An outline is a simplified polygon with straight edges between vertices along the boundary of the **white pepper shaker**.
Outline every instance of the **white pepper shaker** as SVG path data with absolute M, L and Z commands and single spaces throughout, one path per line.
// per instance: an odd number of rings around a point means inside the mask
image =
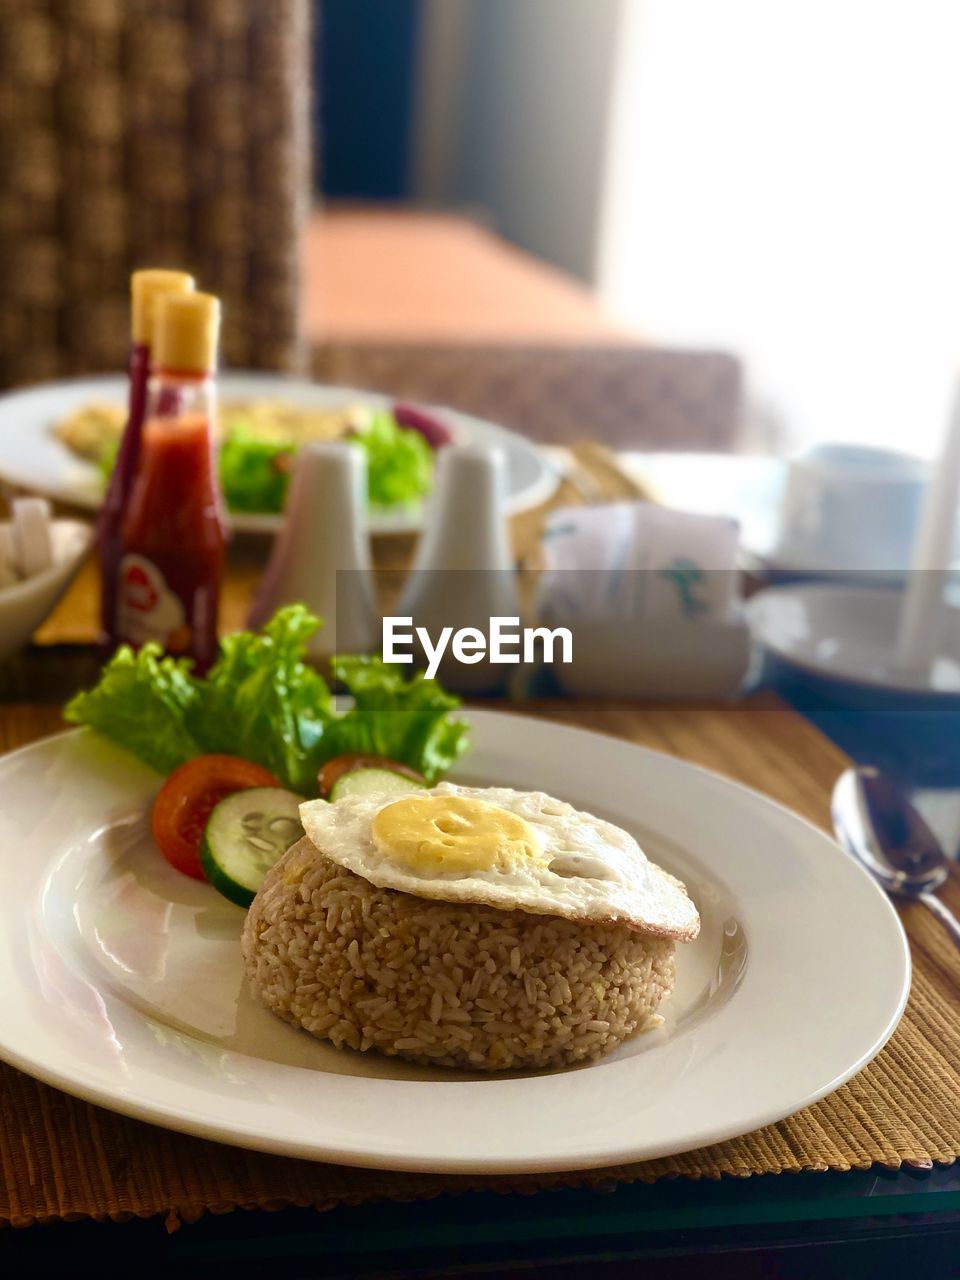
M 434 641 L 444 627 L 474 628 L 488 635 L 491 617 L 519 617 L 519 603 L 505 511 L 505 457 L 500 449 L 476 445 L 450 445 L 438 452 L 434 491 L 425 513 L 425 523 L 410 575 L 397 608 L 397 616 L 411 616 L 414 627 L 425 627 Z M 502 690 L 514 668 L 482 661 L 468 666 L 447 656 L 440 668 L 440 678 L 451 688 L 468 693 L 493 693 Z
M 251 628 L 261 628 L 281 605 L 300 601 L 324 620 L 324 624 L 307 645 L 309 657 L 316 662 L 328 659 L 334 653 L 377 653 L 380 649 L 380 626 L 370 566 L 369 541 L 365 531 L 366 491 L 366 466 L 363 451 L 347 443 L 314 443 L 303 446 L 298 452 L 287 499 L 285 519 L 247 619 Z

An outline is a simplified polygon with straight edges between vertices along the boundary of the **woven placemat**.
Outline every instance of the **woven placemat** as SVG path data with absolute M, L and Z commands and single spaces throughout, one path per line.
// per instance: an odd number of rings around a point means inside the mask
M 678 1156 L 603 1170 L 534 1176 L 459 1177 L 406 1174 L 323 1165 L 248 1152 L 168 1132 L 82 1103 L 6 1067 L 0 1067 L 0 1220 L 17 1225 L 77 1218 L 118 1219 L 164 1215 L 169 1225 L 237 1207 L 276 1209 L 291 1205 L 327 1208 L 385 1198 L 404 1201 L 475 1189 L 529 1192 L 564 1186 L 607 1188 L 623 1183 L 679 1176 L 695 1179 L 791 1172 L 949 1163 L 960 1155 L 960 953 L 924 908 L 912 904 L 903 910 L 914 959 L 913 991 L 905 1014 L 891 1041 L 874 1062 L 832 1096 L 782 1122 L 728 1142 Z M 787 710 L 592 707 L 562 702 L 548 713 L 645 742 L 750 781 L 817 822 L 825 820 L 830 781 L 844 762 L 839 752 L 799 717 Z M 54 730 L 58 724 L 55 707 L 0 707 L 0 751 Z M 955 877 L 944 891 L 948 902 L 960 909 L 960 883 Z

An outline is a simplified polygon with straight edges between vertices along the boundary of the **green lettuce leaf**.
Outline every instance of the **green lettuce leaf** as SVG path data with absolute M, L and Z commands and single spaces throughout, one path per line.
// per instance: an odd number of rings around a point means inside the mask
M 96 461 L 96 465 L 101 473 L 105 484 L 109 481 L 115 467 L 119 453 L 121 438 L 118 437 L 105 442 Z
M 371 503 L 384 506 L 411 505 L 429 493 L 432 483 L 434 460 L 433 451 L 419 432 L 401 427 L 389 411 L 380 410 L 373 413 L 365 429 L 350 437 L 350 441 L 363 449 L 367 456 L 368 498 Z
M 234 512 L 279 514 L 283 509 L 288 485 L 288 476 L 295 447 L 291 443 L 267 441 L 253 437 L 241 418 L 228 426 L 219 454 L 219 472 L 221 485 L 228 507 Z
M 280 609 L 262 633 L 238 632 L 223 638 L 220 656 L 204 680 L 196 680 L 197 698 L 188 711 L 188 720 L 193 734 L 206 751 L 235 754 L 264 765 L 294 791 L 314 791 L 316 784 L 316 769 L 312 764 L 333 712 L 333 700 L 325 680 L 304 661 L 307 640 L 317 628 L 319 620 L 300 604 Z
M 335 677 L 342 682 L 354 699 L 354 707 L 331 724 L 325 744 L 330 757 L 351 752 L 375 754 L 404 762 L 421 773 L 430 783 L 447 770 L 468 747 L 468 725 L 450 715 L 459 705 L 459 699 L 445 691 L 436 680 L 429 680 L 420 672 L 408 680 L 394 667 L 375 657 L 344 656 L 335 659 L 333 666 Z
M 467 747 L 467 725 L 450 715 L 460 703 L 436 682 L 419 675 L 408 680 L 378 658 L 342 657 L 334 664 L 335 673 L 354 697 L 354 706 L 339 713 L 326 682 L 306 661 L 306 642 L 321 623 L 301 604 L 281 608 L 261 633 L 239 632 L 224 638 L 218 660 L 203 679 L 192 675 L 189 661 L 161 657 L 158 645 L 147 645 L 136 654 L 124 646 L 109 663 L 95 689 L 77 695 L 64 710 L 67 720 L 91 726 L 163 773 L 195 756 L 208 753 L 235 754 L 264 765 L 291 789 L 304 794 L 316 793 L 318 767 L 333 756 L 354 751 L 388 756 L 420 771 L 430 782 L 449 767 Z
M 197 699 L 197 683 L 190 674 L 190 661 L 162 656 L 160 645 L 150 643 L 135 653 L 126 646 L 121 647 L 103 673 L 95 689 L 77 694 L 65 708 L 64 715 L 68 721 L 91 726 L 161 772 L 169 772 L 204 749 L 188 727 L 188 716 Z

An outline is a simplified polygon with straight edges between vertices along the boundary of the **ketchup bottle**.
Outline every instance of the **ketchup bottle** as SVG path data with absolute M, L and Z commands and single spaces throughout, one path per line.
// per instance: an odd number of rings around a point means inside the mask
M 218 298 L 202 293 L 167 294 L 159 301 L 139 467 L 121 528 L 122 551 L 117 578 L 117 630 L 119 639 L 136 647 L 150 640 L 159 641 L 169 654 L 191 657 L 202 674 L 218 656 L 217 616 L 226 540 L 221 498 L 213 450 L 212 425 L 216 408 L 214 371 L 221 310 Z
M 194 279 L 184 272 L 151 269 L 134 272 L 131 277 L 132 328 L 129 364 L 129 399 L 128 418 L 97 523 L 97 545 L 101 571 L 101 627 L 98 646 L 105 652 L 112 651 L 118 642 L 116 610 L 116 589 L 121 548 L 121 526 L 138 465 L 146 404 L 147 388 L 158 300 L 166 294 L 193 291 Z

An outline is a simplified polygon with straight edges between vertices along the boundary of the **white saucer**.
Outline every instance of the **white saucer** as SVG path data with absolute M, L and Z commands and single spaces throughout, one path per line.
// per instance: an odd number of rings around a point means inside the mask
M 883 693 L 935 698 L 960 699 L 960 609 L 948 604 L 940 652 L 925 672 L 911 672 L 898 668 L 894 656 L 902 593 L 897 589 L 822 584 L 773 586 L 754 595 L 746 605 L 747 618 L 755 640 L 785 665 L 828 681 Z

